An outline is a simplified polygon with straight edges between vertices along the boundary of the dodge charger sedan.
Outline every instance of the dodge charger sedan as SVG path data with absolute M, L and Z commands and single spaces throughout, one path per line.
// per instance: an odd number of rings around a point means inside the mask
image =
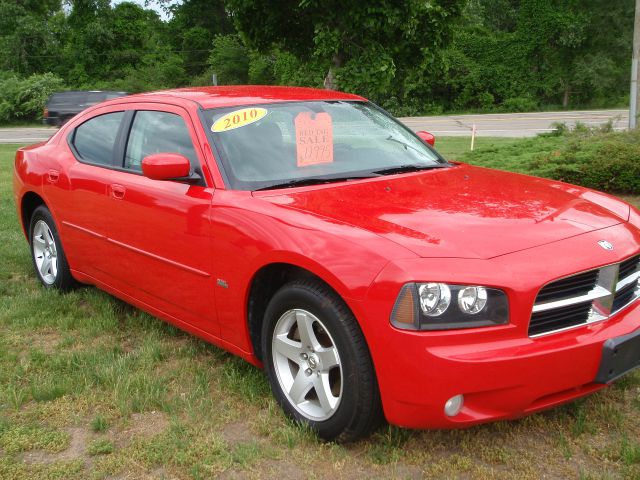
M 15 160 L 15 202 L 37 274 L 44 287 L 66 290 L 80 283 L 93 285 L 265 369 L 273 394 L 287 415 L 310 426 L 324 439 L 346 442 L 367 434 L 383 420 L 408 428 L 453 428 L 518 417 L 573 400 L 603 388 L 640 364 L 640 211 L 613 197 L 574 185 L 449 162 L 433 149 L 434 137 L 426 132 L 415 134 L 363 97 L 333 91 L 277 87 L 215 87 L 172 90 L 118 98 L 89 108 L 66 124 L 47 142 L 18 150 Z

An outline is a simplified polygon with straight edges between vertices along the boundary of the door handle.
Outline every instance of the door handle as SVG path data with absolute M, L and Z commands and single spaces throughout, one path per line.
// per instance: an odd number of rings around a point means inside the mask
M 51 169 L 52 170 L 49 170 L 47 175 L 47 179 L 49 183 L 56 183 L 59 179 L 59 171 Z
M 111 190 L 112 196 L 116 199 L 123 199 L 126 191 L 125 187 L 121 185 L 116 184 L 112 184 L 111 186 Z

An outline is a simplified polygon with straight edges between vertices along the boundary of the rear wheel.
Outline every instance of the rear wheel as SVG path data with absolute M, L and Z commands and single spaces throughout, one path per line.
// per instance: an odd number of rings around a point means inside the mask
M 44 205 L 36 208 L 31 218 L 29 236 L 33 264 L 38 278 L 45 287 L 63 290 L 68 290 L 75 286 L 75 282 L 72 276 L 62 247 L 57 229 L 50 212 Z
M 265 313 L 265 321 L 263 325 L 262 347 L 265 369 L 274 395 L 286 414 L 295 420 L 308 424 L 324 439 L 342 442 L 352 441 L 372 431 L 381 421 L 382 413 L 377 383 L 368 348 L 358 324 L 340 297 L 320 282 L 303 280 L 287 284 L 274 295 Z

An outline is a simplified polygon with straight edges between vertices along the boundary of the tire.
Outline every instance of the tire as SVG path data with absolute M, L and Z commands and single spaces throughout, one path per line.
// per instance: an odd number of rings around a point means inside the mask
M 38 206 L 31 217 L 29 232 L 29 244 L 34 268 L 37 276 L 44 287 L 67 291 L 75 287 L 76 283 L 71 274 L 56 225 L 50 212 L 45 206 Z
M 297 280 L 285 285 L 275 293 L 266 310 L 262 330 L 262 348 L 265 371 L 275 398 L 286 414 L 294 420 L 310 426 L 324 440 L 343 443 L 355 440 L 372 432 L 381 422 L 383 417 L 378 386 L 370 354 L 363 335 L 355 318 L 341 298 L 332 290 L 320 282 L 309 280 Z

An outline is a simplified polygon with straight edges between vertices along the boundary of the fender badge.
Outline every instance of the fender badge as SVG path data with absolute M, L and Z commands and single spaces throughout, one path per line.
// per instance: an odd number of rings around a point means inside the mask
M 603 249 L 608 250 L 613 250 L 614 248 L 613 244 L 605 240 L 601 240 L 597 242 Z

